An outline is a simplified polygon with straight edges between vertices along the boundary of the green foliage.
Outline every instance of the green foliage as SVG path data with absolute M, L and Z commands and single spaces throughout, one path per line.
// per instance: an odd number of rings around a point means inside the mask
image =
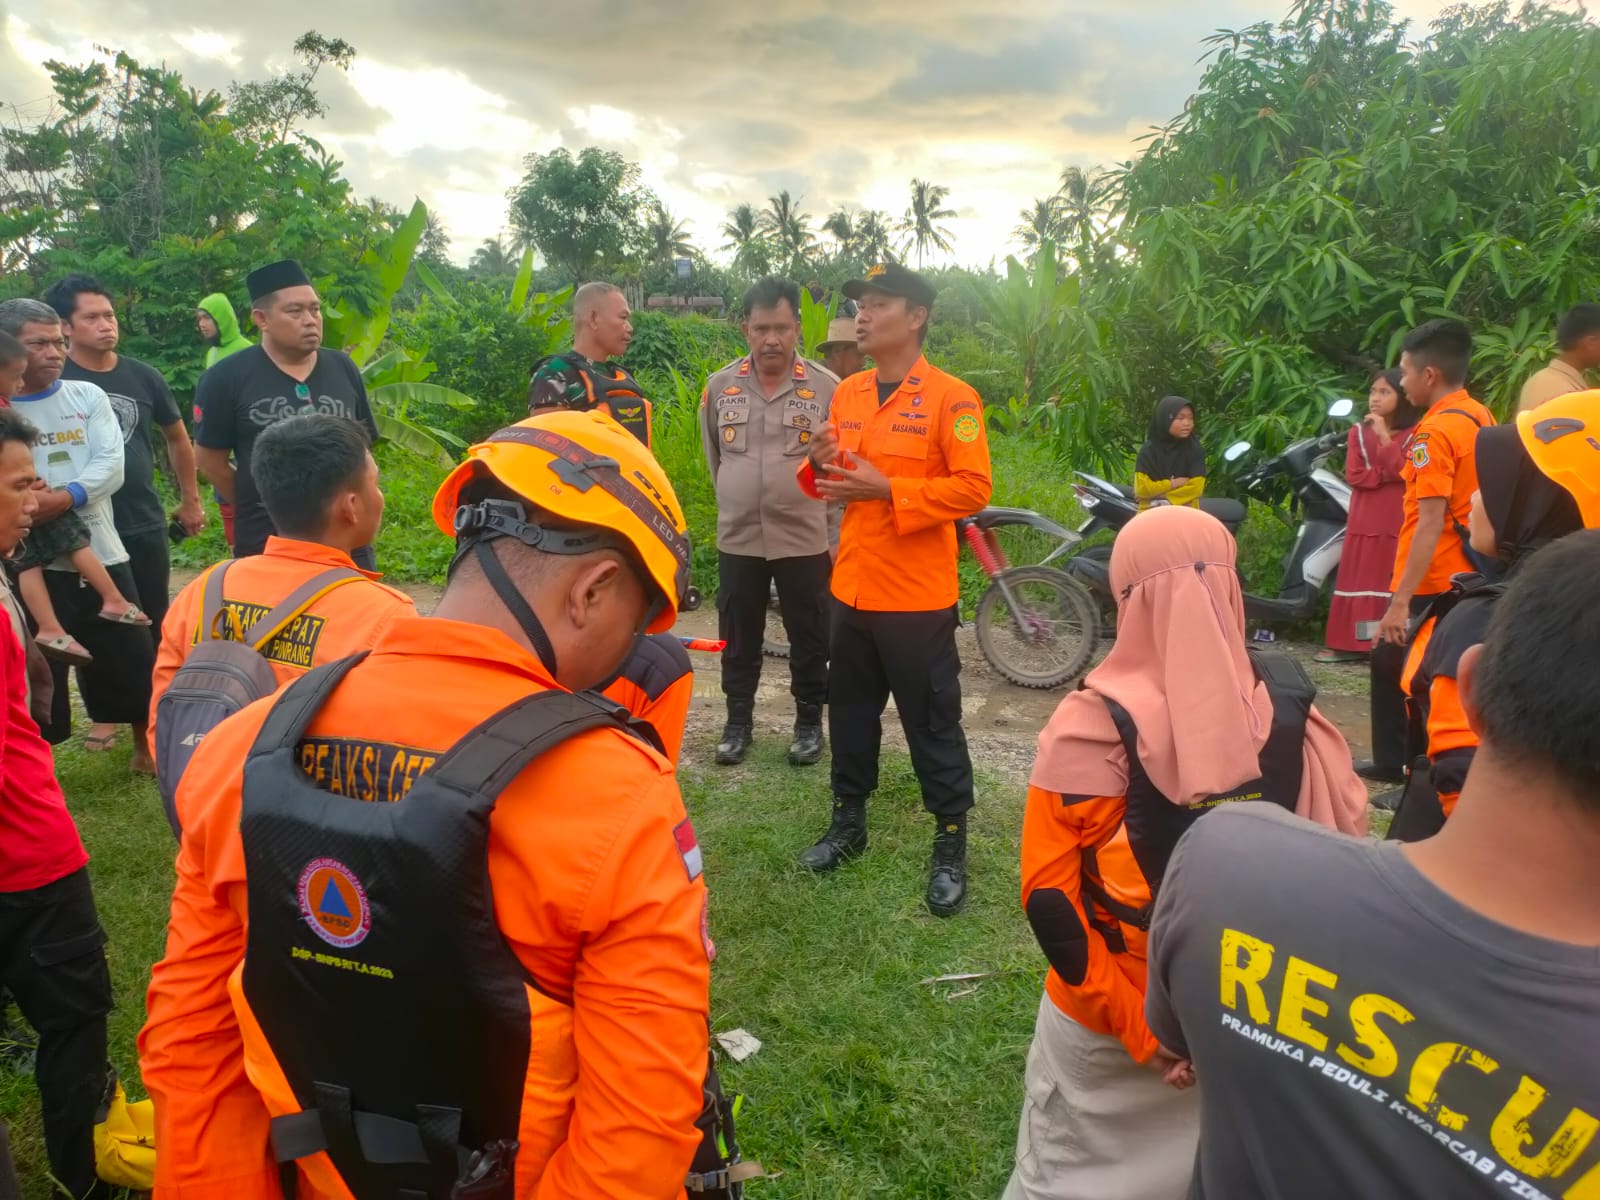
M 698 389 L 708 375 L 745 354 L 748 348 L 738 326 L 693 315 L 678 316 L 641 311 L 633 316 L 634 335 L 629 349 L 622 362 L 641 382 L 664 383 L 672 371 L 677 370 Z M 670 393 L 670 386 L 655 388 L 647 386 L 647 393 L 654 399 L 657 390 Z
M 809 289 L 801 288 L 801 352 L 812 357 L 817 357 L 816 348 L 826 341 L 829 323 L 833 320 L 838 308 L 839 298 L 838 294 L 830 295 L 824 303 L 812 298 Z
M 525 160 L 525 177 L 510 193 L 512 225 L 575 285 L 595 276 L 598 266 L 627 261 L 639 243 L 641 217 L 651 197 L 641 184 L 639 167 L 615 152 L 585 147 L 576 158 L 564 147 L 546 154 L 530 154 Z
M 392 232 L 389 213 L 357 204 L 337 162 L 309 137 L 264 137 L 247 132 L 218 93 L 192 91 L 176 73 L 143 65 L 126 54 L 110 54 L 84 65 L 48 63 L 56 96 L 49 116 L 36 122 L 18 119 L 0 126 L 0 294 L 35 294 L 69 271 L 87 271 L 112 291 L 122 324 L 122 350 L 157 366 L 181 395 L 191 390 L 204 360 L 192 314 L 200 297 L 220 290 L 245 309 L 243 276 L 256 265 L 284 257 L 298 257 L 313 277 L 333 281 L 323 297 L 333 310 L 368 311 L 381 292 L 368 252 Z M 308 52 L 332 54 L 342 43 L 307 44 Z
M 528 383 L 534 362 L 570 343 L 569 288 L 552 295 L 540 292 L 527 296 L 519 307 L 515 302 L 518 285 L 527 290 L 526 276 L 517 281 L 465 282 L 448 296 L 424 295 L 412 310 L 395 315 L 394 336 L 401 344 L 425 346 L 438 368 L 432 380 L 475 398 L 477 406 L 464 412 L 424 404 L 414 411 L 427 424 L 446 428 L 469 443 L 526 416 Z
M 1353 0 L 1299 0 L 1286 21 L 1218 35 L 1199 92 L 1179 118 L 1153 136 L 1142 158 L 1121 173 L 1122 237 L 1133 258 L 1119 292 L 1136 340 L 1117 347 L 1143 404 L 1171 391 L 1196 399 L 1209 438 L 1218 444 L 1238 433 L 1272 450 L 1304 430 L 1332 393 L 1359 391 L 1370 371 L 1392 363 L 1405 330 L 1433 316 L 1454 315 L 1470 321 L 1480 338 L 1474 392 L 1504 413 L 1527 373 L 1551 349 L 1549 331 L 1562 309 L 1600 293 L 1600 226 L 1594 222 L 1600 95 L 1581 83 L 1600 69 L 1600 29 L 1580 17 L 1539 4 L 1451 9 L 1427 43 L 1408 43 L 1388 4 Z

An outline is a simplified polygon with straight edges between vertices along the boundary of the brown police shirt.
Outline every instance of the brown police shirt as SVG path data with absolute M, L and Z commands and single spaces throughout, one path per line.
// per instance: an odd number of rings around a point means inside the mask
M 803 494 L 796 479 L 796 469 L 823 423 L 828 420 L 837 377 L 821 365 L 797 356 L 782 385 L 768 397 L 748 356 L 711 375 L 701 401 L 701 431 L 706 460 L 716 489 L 718 508 L 718 549 L 725 553 L 771 560 L 825 553 L 828 547 L 827 513 L 824 507 Z

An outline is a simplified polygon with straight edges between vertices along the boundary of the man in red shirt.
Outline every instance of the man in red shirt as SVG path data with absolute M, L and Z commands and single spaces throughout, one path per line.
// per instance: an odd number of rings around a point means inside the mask
M 106 1080 L 107 1016 L 113 1003 L 101 929 L 86 868 L 88 858 L 54 774 L 51 752 L 29 712 L 24 648 L 9 622 L 0 622 L 0 987 L 9 992 L 40 1037 L 35 1075 L 42 1102 L 44 1136 L 51 1172 L 68 1196 L 81 1200 L 96 1189 L 93 1125 Z M 0 554 L 9 555 L 26 536 L 38 504 L 33 453 L 38 431 L 12 408 L 0 408 Z M 10 601 L 8 581 L 0 574 L 0 586 Z

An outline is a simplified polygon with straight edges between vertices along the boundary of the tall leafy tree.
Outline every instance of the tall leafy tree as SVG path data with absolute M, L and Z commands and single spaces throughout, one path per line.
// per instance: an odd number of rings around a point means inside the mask
M 1058 240 L 1070 249 L 1082 269 L 1091 269 L 1103 265 L 1108 249 L 1106 236 L 1112 201 L 1113 177 L 1098 168 L 1085 169 L 1073 164 L 1061 172 L 1059 189 L 1054 198 L 1059 218 Z
M 725 251 L 734 251 L 736 257 L 763 236 L 761 216 L 753 204 L 743 203 L 731 210 L 720 231 L 729 240 L 721 247 Z
M 1025 260 L 1031 265 L 1043 243 L 1059 243 L 1064 240 L 1066 223 L 1059 198 L 1052 196 L 1034 200 L 1032 206 L 1019 211 L 1020 222 L 1013 232 L 1013 236 L 1028 252 Z
M 527 237 L 549 264 L 576 284 L 594 276 L 606 266 L 623 263 L 640 240 L 641 216 L 651 196 L 641 185 L 639 167 L 615 152 L 586 146 L 576 158 L 565 148 L 526 157 L 524 179 L 509 193 L 511 226 Z
M 1365 0 L 1299 0 L 1287 20 L 1217 35 L 1198 93 L 1120 178 L 1120 237 L 1132 252 L 1125 328 L 1150 342 L 1122 347 L 1129 361 L 1157 361 L 1163 378 L 1144 380 L 1141 392 L 1184 391 L 1243 435 L 1270 446 L 1302 432 L 1320 411 L 1331 388 L 1356 388 L 1367 371 L 1393 362 L 1404 331 L 1430 316 L 1459 315 L 1475 328 L 1474 390 L 1505 410 L 1524 378 L 1551 350 L 1550 328 L 1561 309 L 1600 294 L 1600 224 L 1595 221 L 1594 169 L 1600 165 L 1600 92 L 1574 84 L 1600 71 L 1600 29 L 1577 15 L 1536 4 L 1451 10 L 1426 42 L 1411 40 L 1389 5 Z
M 899 226 L 899 230 L 905 237 L 907 246 L 915 250 L 919 269 L 929 248 L 946 253 L 951 249 L 951 231 L 939 222 L 953 218 L 958 214 L 952 209 L 943 206 L 950 192 L 947 187 L 919 179 L 913 179 L 911 183 L 911 202 Z
M 675 259 L 693 257 L 696 252 L 690 240 L 685 224 L 669 211 L 659 199 L 654 199 L 647 209 L 644 230 L 647 260 L 653 265 L 671 266 Z
M 232 84 L 229 91 L 228 108 L 236 125 L 251 136 L 281 142 L 288 141 L 297 124 L 325 116 L 327 109 L 314 87 L 318 73 L 328 65 L 347 72 L 357 54 L 354 46 L 340 38 L 326 38 L 313 30 L 304 34 L 294 43 L 293 51 L 303 64 L 301 71 L 293 71 L 274 79 Z
M 840 208 L 831 213 L 822 224 L 823 231 L 835 239 L 840 253 L 848 255 L 856 251 L 859 238 L 856 214 L 845 208 Z
M 798 268 L 814 249 L 815 241 L 810 229 L 811 216 L 800 209 L 798 199 L 792 198 L 786 189 L 769 198 L 769 205 L 760 215 L 760 228 L 778 246 L 789 263 L 791 270 Z
M 469 269 L 475 276 L 492 278 L 501 276 L 510 277 L 516 274 L 520 257 L 509 248 L 503 235 L 481 241 L 469 262 Z
M 878 210 L 867 210 L 860 215 L 856 227 L 856 248 L 861 258 L 868 263 L 888 262 L 894 259 L 893 237 L 890 220 L 886 214 Z

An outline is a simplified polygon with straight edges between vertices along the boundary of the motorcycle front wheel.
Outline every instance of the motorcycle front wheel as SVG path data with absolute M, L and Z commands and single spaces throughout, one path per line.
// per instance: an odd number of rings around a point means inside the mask
M 1028 566 L 1001 571 L 980 598 L 974 621 L 976 638 L 981 651 L 998 674 L 1015 685 L 1035 689 L 1051 689 L 1073 682 L 1087 670 L 1098 644 L 1101 617 L 1090 593 L 1080 582 L 1056 568 Z

